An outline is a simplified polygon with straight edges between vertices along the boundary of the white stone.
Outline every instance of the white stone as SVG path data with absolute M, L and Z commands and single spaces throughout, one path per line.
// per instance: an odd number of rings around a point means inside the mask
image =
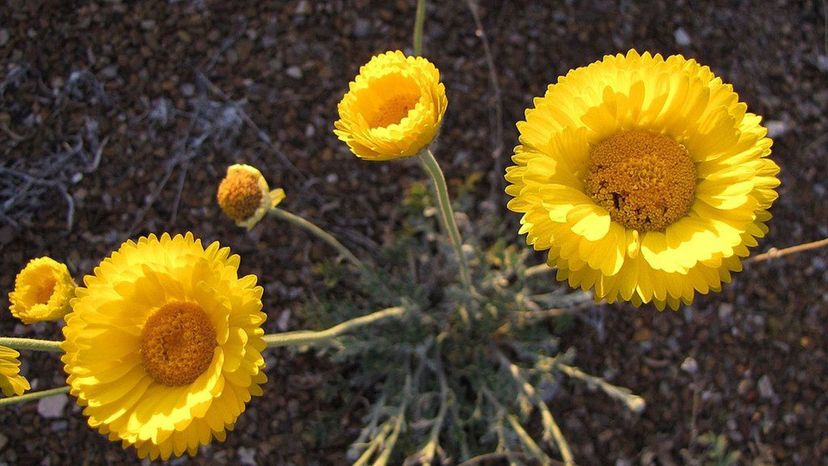
M 49 419 L 51 419 L 63 417 L 63 412 L 65 407 L 68 402 L 68 396 L 63 393 L 48 397 L 42 398 L 38 401 L 37 410 L 40 416 Z

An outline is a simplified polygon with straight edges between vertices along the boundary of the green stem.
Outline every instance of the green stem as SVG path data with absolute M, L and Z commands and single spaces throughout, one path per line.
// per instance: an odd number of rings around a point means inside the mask
M 0 398 L 0 407 L 38 399 L 56 395 L 69 392 L 69 386 L 65 386 L 63 387 L 56 388 L 40 391 L 32 392 L 22 395 L 3 398 Z
M 417 4 L 415 20 L 414 35 L 413 43 L 414 47 L 414 55 L 418 56 L 422 54 L 423 31 L 425 16 L 425 0 L 418 0 Z
M 44 340 L 24 338 L 6 337 L 0 337 L 0 346 L 4 346 L 10 348 L 18 350 L 28 350 L 52 352 L 62 352 L 61 345 L 62 341 Z
M 461 280 L 466 287 L 472 292 L 473 290 L 469 268 L 462 247 L 462 240 L 456 223 L 453 209 L 450 200 L 444 175 L 430 149 L 426 148 L 419 153 L 418 157 L 424 169 L 431 178 L 437 196 L 439 216 L 442 226 L 448 235 L 457 257 Z
M 405 312 L 404 308 L 400 307 L 392 307 L 346 321 L 328 329 L 319 331 L 298 331 L 278 333 L 265 335 L 264 339 L 268 347 L 297 346 L 306 345 L 323 344 L 349 331 L 392 317 L 397 317 L 402 316 Z
M 333 236 L 321 228 L 314 224 L 297 215 L 284 210 L 274 207 L 268 213 L 276 217 L 286 221 L 306 230 L 336 249 L 342 255 L 354 265 L 363 271 L 367 271 L 365 265 L 349 250 Z

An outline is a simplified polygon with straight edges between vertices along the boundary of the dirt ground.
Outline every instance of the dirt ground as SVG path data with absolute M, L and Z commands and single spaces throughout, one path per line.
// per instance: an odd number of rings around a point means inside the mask
M 268 331 L 302 328 L 299 306 L 317 284 L 311 266 L 330 252 L 298 230 L 269 220 L 248 234 L 222 217 L 213 198 L 226 165 L 243 161 L 257 165 L 272 183 L 287 190 L 286 207 L 319 222 L 364 256 L 394 232 L 394 213 L 406 187 L 423 176 L 412 161 L 376 164 L 356 160 L 331 132 L 338 102 L 358 68 L 377 52 L 410 48 L 414 0 L 210 2 L 205 0 L 52 2 L 8 0 L 0 11 L 0 273 L 0 292 L 11 291 L 15 273 L 31 258 L 46 254 L 66 262 L 79 278 L 126 238 L 152 232 L 190 230 L 206 241 L 219 240 L 242 256 L 241 272 L 258 274 L 265 289 Z M 479 14 L 491 48 L 501 99 L 495 99 L 481 39 L 466 1 L 429 2 L 424 53 L 440 68 L 450 102 L 437 154 L 451 182 L 476 172 L 484 174 L 478 205 L 468 216 L 499 215 L 517 229 L 518 215 L 505 212 L 502 169 L 518 136 L 514 125 L 533 98 L 567 70 L 629 48 L 694 57 L 732 84 L 752 111 L 763 115 L 775 141 L 773 157 L 782 168 L 780 193 L 768 234 L 759 251 L 827 237 L 828 39 L 825 3 L 817 1 L 553 1 L 481 1 Z M 705 433 L 723 434 L 743 464 L 828 465 L 828 250 L 819 250 L 752 265 L 720 294 L 704 297 L 675 313 L 621 305 L 597 307 L 584 315 L 564 340 L 578 351 L 577 365 L 644 396 L 649 406 L 642 415 L 631 415 L 602 394 L 573 382 L 551 405 L 581 465 L 684 464 L 705 454 L 699 439 Z M 173 464 L 343 465 L 346 446 L 356 437 L 361 407 L 342 407 L 319 393 L 344 370 L 310 356 L 271 351 L 265 395 L 250 404 L 225 443 L 208 446 L 196 459 L 178 459 Z M 0 464 L 130 464 L 136 457 L 90 429 L 71 402 L 44 417 L 33 402 L 0 412 Z M 38 389 L 65 383 L 56 355 L 25 353 L 25 373 Z M 2 311 L 0 334 L 58 339 L 57 324 L 21 325 Z M 326 412 L 338 413 L 339 431 L 323 437 L 316 431 Z

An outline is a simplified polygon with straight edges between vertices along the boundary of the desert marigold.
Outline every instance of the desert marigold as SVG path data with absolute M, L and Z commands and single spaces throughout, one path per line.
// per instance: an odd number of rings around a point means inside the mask
M 251 229 L 257 224 L 270 209 L 277 206 L 285 197 L 285 192 L 280 188 L 271 191 L 266 180 L 259 170 L 251 166 L 243 164 L 235 164 L 228 167 L 225 178 L 220 182 L 217 192 L 217 200 L 223 212 L 240 226 Z
M 445 87 L 440 81 L 440 73 L 434 65 L 423 57 L 407 57 L 399 50 L 374 56 L 366 65 L 361 67 L 359 75 L 350 83 L 348 91 L 338 105 L 339 119 L 335 124 L 335 134 L 348 145 L 355 155 L 366 160 L 381 161 L 416 155 L 422 149 L 430 144 L 437 134 L 447 106 Z
M 261 385 L 266 381 L 262 351 L 265 347 L 261 326 L 266 316 L 261 311 L 262 288 L 257 286 L 255 275 L 238 277 L 239 258 L 215 242 L 206 248 L 189 233 L 173 237 L 165 233 L 159 239 L 154 235 L 125 243 L 84 279 L 84 287 L 79 287 L 64 329 L 63 357 L 70 393 L 76 397 L 90 426 L 126 447 L 134 445 L 140 457 L 168 459 L 171 455 L 195 454 L 200 445 L 208 444 L 215 438 L 222 442 L 253 395 L 262 395 Z
M 27 324 L 43 321 L 56 320 L 63 318 L 70 309 L 70 301 L 74 295 L 75 283 L 66 265 L 58 262 L 48 257 L 41 257 L 32 260 L 20 271 L 15 280 L 15 289 L 8 295 L 11 303 L 10 310 L 13 315 Z
M 20 368 L 19 353 L 13 349 L 4 346 L 0 346 L 0 389 L 5 396 L 22 395 L 25 391 L 30 389 L 29 383 L 20 373 L 19 366 Z
M 548 265 L 557 267 L 557 280 L 567 280 L 571 286 L 594 291 L 596 300 L 627 300 L 636 305 L 653 301 L 659 309 L 691 302 L 696 292 L 717 291 L 731 279 L 731 272 L 741 270 L 741 260 L 767 231 L 768 209 L 776 198 L 778 166 L 768 158 L 772 144 L 759 116 L 749 113 L 735 92 L 707 67 L 678 55 L 665 58 L 631 50 L 574 70 L 559 78 L 518 124 L 520 140 L 506 175 L 510 210 L 523 214 L 521 232 L 536 250 L 548 250 Z

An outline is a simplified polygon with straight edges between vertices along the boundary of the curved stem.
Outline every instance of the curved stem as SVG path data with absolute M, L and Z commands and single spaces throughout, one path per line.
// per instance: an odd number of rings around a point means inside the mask
M 62 387 L 28 393 L 23 395 L 8 397 L 4 398 L 0 398 L 0 407 L 38 399 L 56 395 L 69 392 L 70 387 L 65 386 Z
M 418 0 L 415 19 L 415 24 L 413 37 L 414 55 L 418 56 L 422 54 L 423 30 L 425 17 L 425 0 Z
M 793 253 L 797 253 L 822 247 L 828 246 L 828 238 L 824 238 L 824 239 L 807 243 L 800 244 L 782 249 L 771 248 L 768 252 L 747 258 L 744 262 L 745 264 L 757 262 L 774 259 Z
M 346 321 L 328 329 L 319 331 L 297 331 L 278 333 L 265 335 L 264 339 L 268 347 L 297 346 L 319 344 L 325 343 L 349 331 L 392 317 L 397 317 L 401 316 L 405 313 L 405 309 L 401 307 L 392 307 Z
M 321 228 L 309 221 L 297 215 L 281 209 L 274 207 L 268 213 L 276 217 L 286 221 L 306 230 L 336 249 L 342 255 L 354 265 L 363 271 L 367 271 L 365 265 L 348 249 L 333 236 Z
M 62 352 L 61 345 L 62 341 L 44 340 L 24 338 L 6 337 L 0 337 L 0 346 L 4 346 L 10 348 L 18 350 L 28 350 L 52 352 Z
M 457 257 L 461 280 L 466 287 L 471 291 L 473 290 L 469 268 L 464 254 L 462 248 L 462 240 L 455 220 L 454 213 L 450 200 L 444 175 L 430 149 L 426 148 L 419 153 L 418 157 L 424 169 L 431 178 L 437 196 L 439 216 L 442 226 L 448 235 Z

